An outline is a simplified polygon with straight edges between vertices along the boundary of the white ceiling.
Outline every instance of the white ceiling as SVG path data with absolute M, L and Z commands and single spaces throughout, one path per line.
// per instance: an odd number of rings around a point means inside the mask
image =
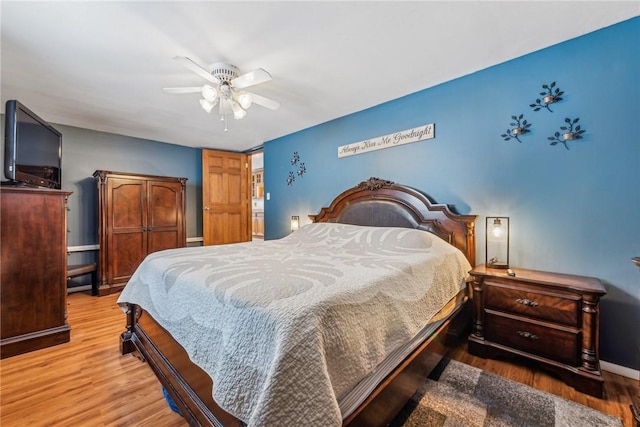
M 7 99 L 18 99 L 49 122 L 189 146 L 244 151 L 272 139 L 415 92 L 622 21 L 640 15 L 640 2 L 636 1 L 509 1 L 459 1 L 243 2 L 132 1 L 88 2 L 1 2 L 1 81 L 2 109 Z M 184 55 L 205 66 L 222 61 L 237 65 L 243 73 L 260 67 L 270 72 L 274 80 L 251 88 L 255 93 L 278 100 L 282 107 L 274 112 L 254 104 L 245 119 L 229 122 L 229 133 L 225 133 L 216 113 L 206 114 L 198 104 L 199 94 L 169 95 L 162 87 L 199 86 L 206 81 L 172 58 Z

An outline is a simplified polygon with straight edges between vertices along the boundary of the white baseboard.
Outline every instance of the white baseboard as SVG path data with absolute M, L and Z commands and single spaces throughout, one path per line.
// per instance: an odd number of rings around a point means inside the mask
M 67 247 L 67 253 L 81 252 L 90 251 L 95 251 L 101 249 L 98 243 L 93 245 L 89 245 L 71 246 Z M 190 237 L 186 239 L 186 243 L 192 243 L 203 242 L 203 237 Z
M 640 377 L 640 371 L 634 369 L 604 361 L 600 360 L 600 366 L 602 370 L 633 379 L 638 380 Z
M 92 286 L 90 285 L 80 285 L 82 286 L 78 286 L 67 288 L 67 292 L 68 294 L 78 292 L 87 291 L 92 289 Z
M 99 250 L 99 245 L 97 244 L 93 245 L 70 246 L 66 248 L 68 253 L 89 251 L 98 250 Z

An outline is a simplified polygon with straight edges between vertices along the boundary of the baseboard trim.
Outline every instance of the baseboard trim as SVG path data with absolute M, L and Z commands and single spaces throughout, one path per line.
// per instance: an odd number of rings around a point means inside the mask
M 99 244 L 94 244 L 92 245 L 87 245 L 71 246 L 67 247 L 67 252 L 70 253 L 80 252 L 91 251 L 99 250 L 100 248 Z M 186 243 L 194 243 L 203 242 L 203 237 L 190 237 L 186 239 Z
M 82 285 L 78 286 L 70 287 L 67 288 L 67 292 L 68 294 L 72 293 L 85 291 L 92 290 L 92 286 L 90 285 Z
M 89 245 L 71 246 L 67 247 L 67 251 L 68 253 L 81 252 L 99 250 L 99 247 L 100 248 L 98 244 L 93 244 L 95 245 Z
M 633 379 L 640 379 L 640 371 L 627 367 L 615 364 L 601 360 L 600 362 L 600 366 L 602 370 Z

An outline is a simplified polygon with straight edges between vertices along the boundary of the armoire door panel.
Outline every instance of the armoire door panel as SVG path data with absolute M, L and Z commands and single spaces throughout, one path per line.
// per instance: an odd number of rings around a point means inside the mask
M 148 238 L 148 254 L 159 251 L 179 247 L 180 238 L 178 230 L 168 230 L 166 231 L 154 231 L 149 233 Z
M 110 242 L 110 250 L 108 256 L 108 264 L 112 267 L 109 271 L 109 282 L 115 282 L 128 281 L 144 258 L 147 253 L 147 237 L 145 232 L 138 232 L 128 233 L 113 233 Z
M 149 203 L 148 226 L 152 228 L 163 227 L 170 227 L 175 228 L 179 226 L 181 222 L 182 208 L 182 197 L 181 186 L 173 184 L 167 183 L 149 182 L 149 188 L 148 190 L 150 203 Z
M 100 224 L 99 225 L 100 254 L 98 295 L 105 295 L 122 290 L 139 265 L 149 253 L 159 250 L 186 246 L 186 225 L 184 212 L 186 207 L 186 178 L 179 178 L 123 173 L 97 170 L 94 175 L 98 180 Z
M 146 186 L 144 182 L 127 180 L 114 180 L 110 186 L 109 190 L 113 201 L 113 206 L 117 206 L 117 209 L 111 210 L 111 224 L 114 229 L 123 228 L 139 227 L 141 228 L 145 226 L 145 221 L 146 211 L 145 206 L 146 202 L 145 200 Z

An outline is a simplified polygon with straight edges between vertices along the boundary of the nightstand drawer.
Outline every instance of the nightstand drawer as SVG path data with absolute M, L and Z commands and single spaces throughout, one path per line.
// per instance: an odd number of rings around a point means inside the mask
M 541 291 L 532 289 L 517 283 L 501 283 L 496 281 L 486 280 L 484 289 L 485 307 L 507 312 L 526 316 L 535 319 L 544 320 L 576 328 L 580 326 L 580 307 L 581 303 L 580 296 L 575 294 L 565 294 Z
M 542 324 L 530 322 L 523 319 L 488 310 L 486 310 L 486 327 L 485 336 L 487 340 L 513 348 L 560 362 L 572 366 L 579 366 L 579 361 L 580 335 L 578 331 L 573 331 L 566 328 L 559 329 Z

